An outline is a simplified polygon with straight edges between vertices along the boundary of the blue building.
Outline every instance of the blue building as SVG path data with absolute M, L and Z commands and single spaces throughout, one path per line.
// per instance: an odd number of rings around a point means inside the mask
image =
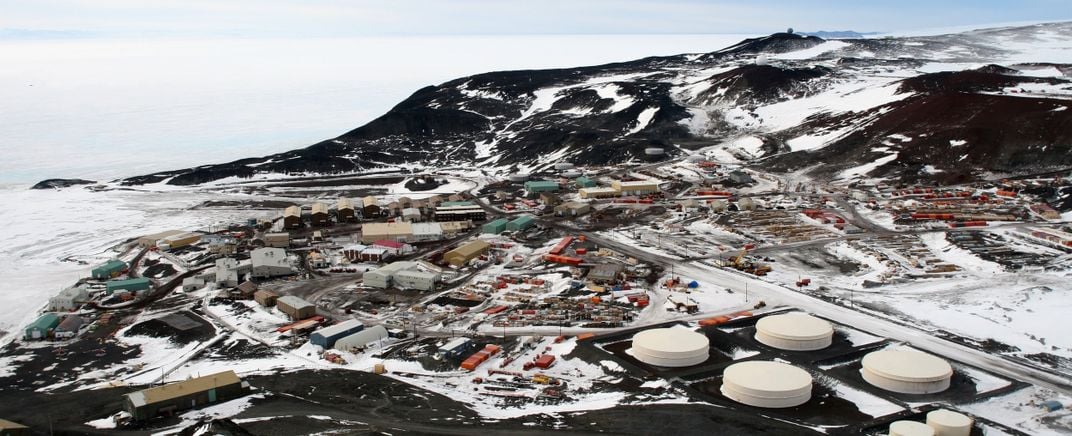
M 310 343 L 320 346 L 326 349 L 334 347 L 336 341 L 343 338 L 358 332 L 364 329 L 364 324 L 358 320 L 351 319 L 313 332 L 310 336 Z

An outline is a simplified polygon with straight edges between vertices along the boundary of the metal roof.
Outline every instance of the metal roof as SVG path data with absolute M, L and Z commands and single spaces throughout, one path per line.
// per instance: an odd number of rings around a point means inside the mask
M 364 328 L 364 323 L 355 319 L 350 319 L 331 326 L 326 327 L 313 332 L 314 333 L 326 338 L 340 334 L 359 327 Z
M 354 209 L 353 203 L 349 198 L 345 197 L 340 197 L 337 204 L 337 210 L 350 209 Z
M 289 217 L 289 216 L 293 216 L 300 217 L 301 213 L 301 208 L 298 206 L 294 205 L 286 208 L 284 212 L 284 216 Z
M 328 206 L 324 203 L 323 203 L 318 202 L 313 204 L 311 209 L 311 213 L 315 214 L 320 213 L 327 214 L 328 212 Z
M 147 389 L 127 394 L 127 396 L 135 407 L 139 407 L 149 404 L 159 403 L 188 395 L 207 391 L 218 387 L 241 383 L 241 379 L 231 370 Z
M 465 257 L 473 256 L 489 248 L 490 244 L 482 240 L 475 240 L 458 247 L 444 254 L 444 256 L 461 255 Z
M 314 305 L 298 297 L 289 295 L 277 298 L 277 304 L 282 303 L 293 308 L 298 309 L 309 307 L 311 307 Z

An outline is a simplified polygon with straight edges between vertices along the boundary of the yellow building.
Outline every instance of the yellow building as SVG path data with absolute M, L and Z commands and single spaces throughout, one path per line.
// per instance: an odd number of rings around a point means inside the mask
M 484 253 L 490 248 L 490 244 L 481 240 L 476 240 L 458 247 L 444 254 L 444 260 L 456 267 L 463 266 Z

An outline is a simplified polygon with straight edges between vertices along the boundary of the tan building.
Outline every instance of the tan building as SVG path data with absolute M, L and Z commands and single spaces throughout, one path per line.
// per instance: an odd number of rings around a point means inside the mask
M 454 266 L 458 267 L 466 264 L 488 251 L 490 244 L 481 240 L 475 240 L 458 247 L 444 254 L 444 260 Z
M 372 217 L 376 217 L 381 215 L 381 207 L 379 201 L 375 197 L 371 196 L 367 196 L 362 199 L 362 212 L 363 216 L 367 218 Z
M 267 247 L 281 248 L 285 248 L 289 247 L 290 241 L 290 237 L 289 233 L 285 232 L 280 232 L 276 233 L 268 233 L 264 234 L 263 241 Z
M 643 195 L 660 192 L 659 187 L 657 182 L 651 181 L 620 181 L 616 180 L 612 182 L 612 188 L 621 195 Z
M 312 205 L 311 214 L 311 225 L 321 227 L 331 225 L 331 219 L 329 213 L 328 207 L 326 204 L 317 202 Z
M 582 188 L 577 191 L 581 199 L 586 199 L 610 198 L 620 196 L 619 191 L 613 188 L 599 187 L 593 188 Z
M 284 223 L 284 228 L 291 229 L 297 228 L 301 227 L 302 223 L 301 218 L 301 208 L 295 205 L 293 206 L 287 207 L 284 211 L 283 219 Z
M 4 419 L 0 419 L 0 436 L 27 436 L 31 435 L 29 427 L 10 421 Z
M 339 197 L 337 204 L 337 219 L 339 223 L 355 221 L 355 211 L 353 203 L 348 197 Z
M 561 216 L 579 216 L 590 212 L 591 210 L 589 203 L 571 201 L 559 205 L 554 208 L 555 214 Z
M 190 232 L 186 232 L 175 235 L 168 236 L 159 240 L 157 243 L 158 248 L 166 250 L 182 248 L 197 243 L 201 238 L 201 234 Z
M 144 248 L 155 247 L 158 242 L 166 238 L 186 233 L 181 230 L 169 230 L 140 237 L 137 241 L 140 248 Z
M 445 221 L 443 222 L 439 222 L 443 235 L 450 237 L 469 230 L 473 228 L 473 221 Z
M 366 244 L 381 240 L 402 241 L 409 241 L 413 236 L 412 224 L 408 222 L 397 222 L 393 223 L 367 223 L 362 225 L 361 234 L 361 241 Z

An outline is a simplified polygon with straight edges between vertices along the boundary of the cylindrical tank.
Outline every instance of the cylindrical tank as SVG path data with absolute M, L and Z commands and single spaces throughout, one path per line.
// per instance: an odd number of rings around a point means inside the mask
M 509 180 L 513 182 L 524 182 L 528 180 L 529 178 L 529 174 L 525 173 L 516 173 L 509 176 Z
M 631 352 L 634 357 L 642 362 L 652 365 L 664 367 L 683 367 L 695 365 L 705 362 L 709 356 L 709 340 L 705 335 L 682 328 L 661 328 L 645 330 L 634 335 L 632 345 Z
M 714 212 L 719 213 L 727 211 L 728 203 L 724 200 L 715 200 L 710 203 L 711 210 Z
M 703 155 L 697 154 L 692 154 L 694 155 L 689 155 L 686 159 L 687 162 L 694 163 L 701 162 L 705 160 L 706 160 Z
M 769 64 L 769 60 L 768 56 L 764 54 L 760 54 L 760 55 L 756 57 L 755 62 L 756 65 L 765 66 Z
M 953 371 L 951 366 L 945 360 L 929 354 L 909 349 L 898 349 L 896 350 L 884 350 L 872 352 L 864 356 L 860 372 L 865 381 L 877 387 L 893 392 L 908 394 L 924 394 L 942 392 L 949 387 Z
M 739 210 L 746 211 L 750 211 L 755 209 L 755 202 L 749 197 L 743 197 L 738 200 L 738 206 Z
M 769 361 L 748 361 L 733 364 L 726 368 L 723 374 L 722 394 L 728 398 L 740 403 L 757 407 L 770 408 L 784 408 L 793 407 L 806 403 L 811 397 L 813 378 L 807 371 L 784 363 Z
M 574 168 L 574 164 L 567 162 L 561 162 L 554 164 L 554 169 L 559 170 L 566 170 Z
M 973 424 L 973 420 L 969 417 L 963 414 L 943 409 L 939 409 L 927 413 L 927 425 L 933 428 L 936 436 L 969 436 L 971 432 Z
M 903 420 L 891 423 L 889 430 L 889 436 L 935 436 L 935 432 L 933 428 L 920 422 Z
M 649 156 L 660 156 L 664 154 L 665 154 L 665 150 L 663 148 L 657 147 L 647 147 L 649 148 L 645 148 L 645 154 Z
M 807 351 L 823 349 L 831 345 L 834 331 L 830 323 L 822 319 L 806 314 L 797 312 L 763 317 L 757 322 L 756 327 L 755 339 L 759 342 L 778 349 L 794 351 Z
M 561 176 L 567 178 L 574 178 L 579 177 L 582 175 L 581 171 L 574 169 L 570 169 L 568 170 L 562 171 Z

